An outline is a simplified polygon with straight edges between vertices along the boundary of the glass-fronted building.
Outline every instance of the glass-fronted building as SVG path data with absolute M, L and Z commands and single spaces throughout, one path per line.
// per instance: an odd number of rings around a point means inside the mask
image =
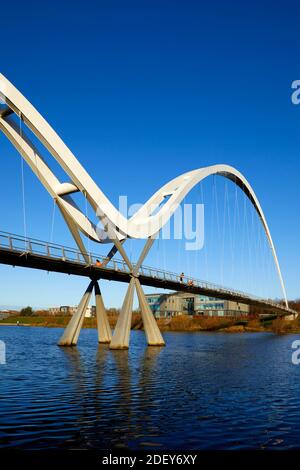
M 180 292 L 173 293 L 158 293 L 145 295 L 152 312 L 156 318 L 166 318 L 179 315 L 210 316 L 245 316 L 249 314 L 249 305 L 231 301 L 224 300 L 197 294 L 184 293 Z

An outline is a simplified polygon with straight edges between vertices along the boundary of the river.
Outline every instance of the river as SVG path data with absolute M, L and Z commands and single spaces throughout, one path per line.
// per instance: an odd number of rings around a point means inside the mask
M 143 331 L 132 331 L 130 351 L 110 351 L 106 345 L 97 345 L 96 330 L 83 329 L 77 348 L 61 348 L 55 345 L 63 330 L 55 328 L 23 327 L 10 327 L 0 326 L 0 339 L 6 344 L 6 364 L 0 366 L 0 447 L 26 449 L 111 449 L 115 448 L 163 450 L 188 449 L 300 449 L 300 366 L 292 365 L 292 342 L 300 337 L 295 335 L 278 336 L 268 333 L 164 333 L 168 345 L 164 348 L 147 348 Z

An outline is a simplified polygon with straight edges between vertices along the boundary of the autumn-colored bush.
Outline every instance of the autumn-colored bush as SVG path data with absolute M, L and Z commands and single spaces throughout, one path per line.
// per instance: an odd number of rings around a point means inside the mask
M 36 310 L 35 312 L 34 310 L 34 314 L 35 316 L 44 317 L 48 317 L 49 315 L 49 311 L 47 310 Z
M 184 315 L 181 315 L 173 317 L 169 323 L 169 330 L 172 331 L 187 331 L 192 329 L 193 324 L 193 320 L 190 316 Z
M 132 317 L 131 328 L 134 329 L 138 329 L 142 328 L 143 324 L 142 323 L 142 317 L 140 313 L 133 313 Z
M 226 328 L 235 324 L 234 320 L 229 318 L 211 317 L 195 317 L 187 315 L 179 315 L 168 319 L 159 319 L 158 322 L 159 327 L 163 330 L 176 331 L 216 331 L 220 329 Z
M 263 328 L 261 322 L 260 323 L 259 319 L 252 319 L 248 321 L 247 326 L 246 324 L 247 329 L 251 329 L 256 330 L 261 329 Z
M 199 323 L 202 328 L 203 329 L 209 331 L 215 331 L 221 329 L 226 328 L 235 324 L 235 322 L 233 319 L 221 317 L 204 317 L 199 319 Z
M 300 299 L 296 299 L 298 300 L 290 301 L 289 302 L 289 307 L 295 310 L 300 312 Z
M 279 317 L 274 320 L 273 320 L 271 328 L 274 333 L 278 334 L 282 334 L 286 332 L 291 329 L 291 325 L 288 324 L 291 322 L 289 322 L 283 318 L 282 318 Z

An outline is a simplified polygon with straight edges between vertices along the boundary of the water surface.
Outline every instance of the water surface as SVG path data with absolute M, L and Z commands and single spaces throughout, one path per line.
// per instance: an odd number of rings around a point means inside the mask
M 77 348 L 60 348 L 55 345 L 62 332 L 62 329 L 14 327 L 0 326 L 0 339 L 6 342 L 7 365 L 0 365 L 0 447 L 28 449 L 109 449 L 114 448 L 147 449 L 300 449 L 300 366 L 294 366 L 291 361 L 291 342 L 299 337 L 293 335 L 281 336 L 265 333 L 242 334 L 180 333 L 166 333 L 167 348 L 147 348 L 143 332 L 132 331 L 130 351 L 110 351 L 107 346 L 97 345 L 96 330 L 83 329 Z

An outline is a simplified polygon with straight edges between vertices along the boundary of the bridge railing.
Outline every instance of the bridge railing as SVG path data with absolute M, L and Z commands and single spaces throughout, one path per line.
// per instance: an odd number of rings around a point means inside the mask
M 196 287 L 205 288 L 206 290 L 210 290 L 215 291 L 226 294 L 234 295 L 243 299 L 246 297 L 253 299 L 260 300 L 264 300 L 266 303 L 271 304 L 277 307 L 281 305 L 270 299 L 263 299 L 257 296 L 250 294 L 246 292 L 228 288 L 209 282 L 201 280 L 188 276 L 184 275 L 181 282 L 181 276 L 177 273 L 171 272 L 145 266 L 142 266 L 140 270 L 140 274 L 154 278 L 163 279 L 168 281 L 186 284 L 192 287 Z M 283 310 L 286 307 L 282 306 Z
M 52 243 L 45 242 L 0 231 L 0 248 L 19 252 L 21 257 L 22 256 L 30 253 L 48 258 L 77 263 L 82 265 L 110 269 L 122 272 L 130 272 L 126 264 L 123 260 L 115 258 L 109 260 L 104 256 L 88 252 L 83 255 L 79 250 Z M 193 287 L 198 287 L 202 288 L 223 294 L 229 294 L 233 296 L 238 297 L 245 302 L 245 298 L 253 299 L 263 301 L 268 305 L 287 310 L 284 306 L 275 302 L 270 299 L 264 299 L 245 292 L 220 286 L 216 284 L 186 276 L 181 279 L 181 275 L 170 271 L 166 271 L 143 265 L 139 271 L 140 274 L 155 279 L 170 281 L 176 283 L 181 283 Z
M 103 263 L 107 262 L 106 267 L 118 271 L 128 272 L 129 271 L 126 264 L 123 260 L 113 259 L 108 261 L 106 257 L 100 255 L 87 252 L 84 256 L 79 250 L 52 243 L 45 242 L 38 240 L 26 238 L 18 235 L 9 234 L 5 232 L 0 232 L 0 248 L 20 252 L 20 255 L 25 255 L 30 253 L 49 258 L 53 258 L 59 260 L 79 263 L 85 265 L 93 265 L 97 267 L 99 261 L 99 267 L 102 267 Z

